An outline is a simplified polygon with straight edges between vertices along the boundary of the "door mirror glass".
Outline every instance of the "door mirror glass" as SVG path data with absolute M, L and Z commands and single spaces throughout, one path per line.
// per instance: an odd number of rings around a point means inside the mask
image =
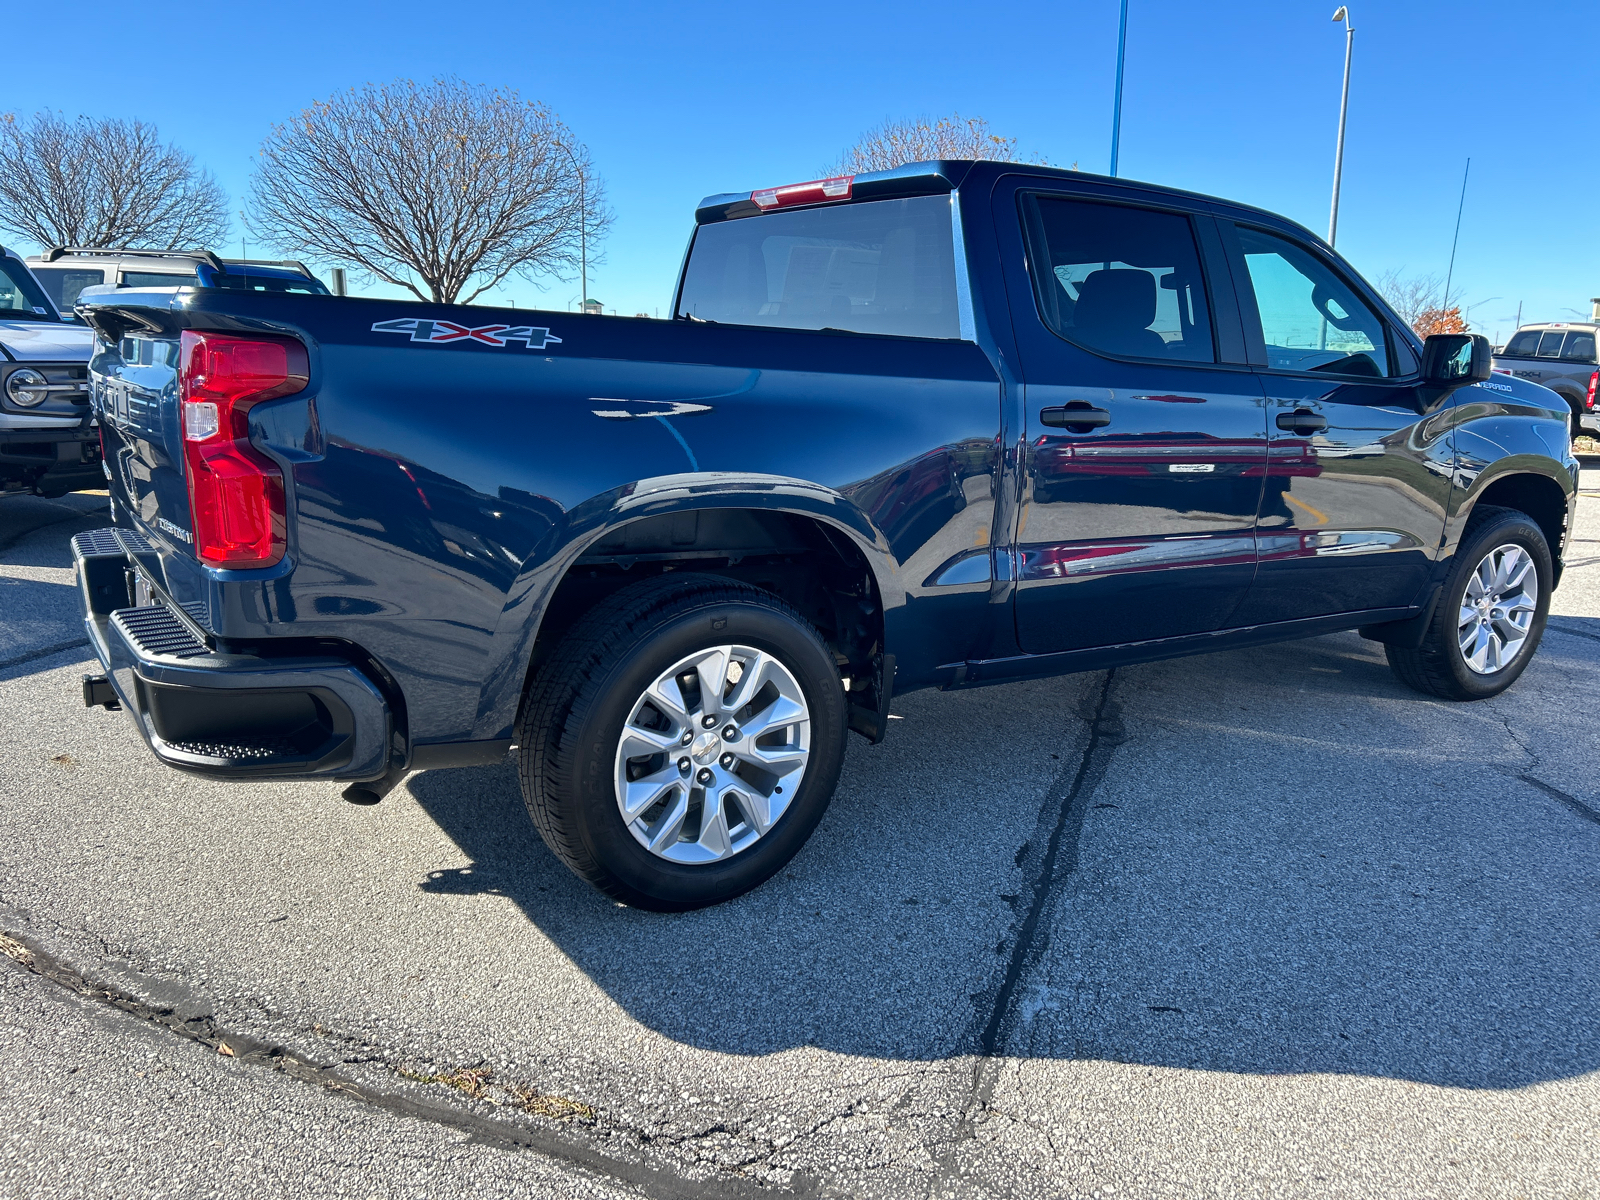
M 1426 383 L 1438 386 L 1446 386 L 1485 381 L 1490 378 L 1492 350 L 1487 339 L 1480 334 L 1433 334 L 1424 341 L 1423 374 Z

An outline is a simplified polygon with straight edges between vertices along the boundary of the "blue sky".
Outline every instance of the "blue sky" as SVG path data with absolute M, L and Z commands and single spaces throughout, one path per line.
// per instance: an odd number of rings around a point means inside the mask
M 156 13 L 81 0 L 70 5 L 10 5 L 0 23 L 12 52 L 0 77 L 0 109 L 144 117 L 210 168 L 240 204 L 263 133 L 313 100 L 354 84 L 446 74 L 516 89 L 551 106 L 589 146 L 617 217 L 589 292 L 620 313 L 664 311 L 699 197 L 812 178 L 863 131 L 887 118 L 953 113 L 980 117 L 1053 163 L 1104 172 L 1108 161 L 1117 0 L 1003 4 L 812 2 L 792 5 L 513 4 L 476 7 L 415 3 L 167 3 Z M 1506 336 L 1521 301 L 1524 321 L 1588 315 L 1588 298 L 1600 293 L 1600 162 L 1595 133 L 1600 104 L 1600 3 L 1565 0 L 1535 6 L 1503 0 L 1355 0 L 1356 41 L 1339 246 L 1361 271 L 1446 272 L 1463 165 L 1473 159 L 1455 271 L 1477 329 Z M 1121 174 L 1259 204 L 1326 232 L 1344 38 L 1330 0 L 1249 0 L 1209 4 L 1130 0 Z M 566 308 L 577 283 L 505 288 L 519 305 Z

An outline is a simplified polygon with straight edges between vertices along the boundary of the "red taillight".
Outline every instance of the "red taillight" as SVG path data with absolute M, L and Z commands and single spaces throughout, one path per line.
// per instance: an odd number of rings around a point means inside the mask
M 183 331 L 179 380 L 183 438 L 194 548 L 200 560 L 220 567 L 268 567 L 282 560 L 287 539 L 283 481 L 278 466 L 249 443 L 248 412 L 254 404 L 302 390 L 308 383 L 308 359 L 303 345 L 290 339 L 236 336 Z
M 851 199 L 854 175 L 805 182 L 751 192 L 751 200 L 764 210 L 789 206 L 811 204 Z
M 1600 369 L 1591 374 L 1586 401 L 1586 410 L 1591 411 L 1595 409 L 1597 397 L 1597 390 L 1600 390 Z

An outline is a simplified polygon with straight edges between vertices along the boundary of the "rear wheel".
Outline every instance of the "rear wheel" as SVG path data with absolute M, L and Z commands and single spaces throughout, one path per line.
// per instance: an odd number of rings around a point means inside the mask
M 829 803 L 842 763 L 846 724 L 845 700 L 833 656 L 814 629 L 783 601 L 754 587 L 708 575 L 678 575 L 642 582 L 609 598 L 574 626 L 542 669 L 526 702 L 519 729 L 521 783 L 530 816 L 555 855 L 595 887 L 631 905 L 665 911 L 694 908 L 732 898 L 762 883 L 789 861 L 809 837 Z
M 1386 646 L 1388 661 L 1397 678 L 1419 691 L 1454 700 L 1477 700 L 1500 694 L 1521 675 L 1539 644 L 1545 624 L 1553 578 L 1551 553 L 1541 530 L 1525 513 L 1487 506 L 1473 512 L 1421 646 L 1415 649 Z

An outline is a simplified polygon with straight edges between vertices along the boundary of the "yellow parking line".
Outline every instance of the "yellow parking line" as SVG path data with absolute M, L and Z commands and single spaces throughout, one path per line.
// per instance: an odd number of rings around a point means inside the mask
M 1331 519 L 1319 510 L 1297 499 L 1291 494 L 1284 492 L 1284 499 L 1303 510 L 1314 518 L 1316 524 L 1327 524 Z

